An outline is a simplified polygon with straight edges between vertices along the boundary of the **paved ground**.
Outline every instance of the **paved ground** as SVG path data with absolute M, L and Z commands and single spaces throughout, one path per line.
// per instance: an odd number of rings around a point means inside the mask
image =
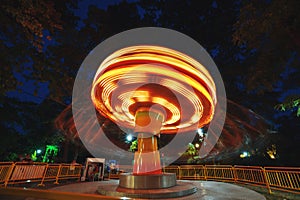
M 85 199 L 83 200 L 102 199 L 112 199 L 110 198 L 100 198 L 96 191 L 99 185 L 104 185 L 115 184 L 119 181 L 115 180 L 109 180 L 111 181 L 91 182 L 75 182 L 66 182 L 62 183 L 58 186 L 51 183 L 50 182 L 46 184 L 46 187 L 39 187 L 35 184 L 31 184 L 19 185 L 11 186 L 7 188 L 0 188 L 0 199 L 3 200 L 78 200 Z M 206 184 L 211 181 L 190 181 L 195 185 L 202 188 L 202 193 L 193 194 L 193 195 L 186 197 L 176 198 L 181 200 L 184 199 L 207 199 L 211 200 L 226 199 L 224 200 L 231 199 L 235 200 L 238 199 L 243 199 L 248 200 L 249 198 L 244 195 L 244 191 L 248 189 L 253 192 L 249 192 L 255 196 L 250 196 L 255 198 L 257 194 L 260 199 L 263 195 L 266 200 L 300 200 L 300 195 L 287 192 L 273 191 L 272 195 L 268 193 L 267 189 L 259 187 L 248 185 L 235 185 L 218 182 L 214 185 Z M 230 198 L 231 193 L 235 193 L 235 191 L 243 195 L 236 198 Z M 209 198 L 209 194 L 213 192 L 217 195 L 215 198 Z M 229 185 L 234 187 L 230 187 L 230 192 L 223 190 Z M 52 190 L 53 192 L 48 193 L 48 190 Z
M 233 184 L 219 182 L 209 181 L 182 181 L 183 182 L 191 182 L 194 186 L 198 188 L 197 192 L 191 195 L 177 198 L 169 198 L 165 200 L 173 199 L 182 200 L 241 200 L 267 200 L 264 196 L 254 191 L 247 188 L 238 186 Z M 68 192 L 79 193 L 86 193 L 90 194 L 93 193 L 95 194 L 99 186 L 106 184 L 111 185 L 117 185 L 119 181 L 113 180 L 108 181 L 94 182 L 88 182 L 77 184 L 73 184 L 52 188 L 51 190 Z M 180 183 L 181 181 L 177 181 Z
M 267 200 L 300 200 L 300 194 L 295 194 L 290 192 L 286 192 L 273 190 L 272 191 L 271 195 L 268 190 L 266 188 L 255 186 L 242 184 L 239 186 L 246 187 L 259 193 L 265 196 Z

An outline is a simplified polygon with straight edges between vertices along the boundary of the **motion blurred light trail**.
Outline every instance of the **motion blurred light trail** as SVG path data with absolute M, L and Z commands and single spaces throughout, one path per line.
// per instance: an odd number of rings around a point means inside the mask
M 96 72 L 91 91 L 91 98 L 97 110 L 105 117 L 107 117 L 120 126 L 131 129 L 138 139 L 138 149 L 134 156 L 134 161 L 133 174 L 161 174 L 160 152 L 158 150 L 157 141 L 157 137 L 166 133 L 171 134 L 184 133 L 198 129 L 209 123 L 213 117 L 217 101 L 215 84 L 213 79 L 205 67 L 194 59 L 178 51 L 165 47 L 150 45 L 139 45 L 123 48 L 114 52 L 103 61 Z
M 217 143 L 209 154 L 201 160 L 204 162 L 212 160 L 218 161 L 231 160 L 238 157 L 243 150 L 249 147 L 254 150 L 263 148 L 268 141 L 269 131 L 270 126 L 266 120 L 256 113 L 230 100 L 227 100 L 227 113 L 225 123 L 220 137 Z M 121 130 L 110 120 L 98 114 L 98 121 L 103 129 L 105 136 L 109 138 L 109 140 L 120 148 L 127 150 L 129 148 L 127 144 L 124 140 L 126 133 Z M 56 119 L 55 123 L 57 128 L 61 130 L 70 137 L 78 138 L 79 136 L 76 129 L 73 118 L 71 104 L 63 111 L 60 114 Z M 82 129 L 91 131 L 86 133 L 91 136 L 91 140 L 98 140 L 96 139 L 104 136 L 93 132 L 94 127 L 86 128 L 93 123 L 82 121 Z M 166 134 L 168 135 L 162 135 L 160 139 L 160 146 L 164 146 L 169 140 L 173 138 L 173 135 Z M 198 142 L 200 146 L 204 145 L 202 140 Z M 79 118 L 82 113 L 78 113 Z M 205 132 L 203 137 L 206 137 Z
M 169 136 L 175 136 L 167 145 L 161 145 L 160 152 L 164 157 L 164 161 L 167 166 L 177 159 L 187 148 L 187 144 L 193 141 L 199 127 L 206 126 L 206 133 L 199 147 L 199 157 L 203 159 L 212 155 L 218 155 L 241 147 L 244 140 L 244 133 L 250 131 L 257 133 L 254 122 L 255 117 L 236 120 L 234 115 L 227 114 L 228 133 L 223 127 L 226 114 L 227 99 L 222 78 L 215 64 L 204 48 L 191 38 L 181 33 L 169 29 L 150 27 L 145 27 L 129 30 L 115 35 L 102 42 L 92 50 L 82 63 L 75 80 L 73 91 L 72 109 L 73 115 L 69 114 L 71 106 L 58 117 L 57 124 L 62 130 L 70 131 L 75 137 L 79 136 L 86 148 L 96 157 L 102 156 L 108 159 L 120 160 L 121 164 L 132 163 L 133 155 L 124 144 L 128 144 L 123 141 L 127 134 L 137 134 L 141 131 L 149 132 L 155 136 L 159 136 L 163 139 Z M 234 129 L 232 124 L 236 124 L 240 128 Z M 246 109 L 245 113 L 251 113 Z M 242 134 L 239 130 L 245 130 Z M 223 135 L 219 138 L 222 130 Z
M 178 128 L 184 129 L 181 132 L 195 130 L 194 124 L 197 124 L 197 128 L 202 127 L 210 122 L 213 117 L 216 101 L 215 85 L 208 71 L 198 62 L 186 55 L 172 49 L 156 46 L 135 46 L 122 49 L 112 54 L 104 60 L 96 73 L 91 93 L 91 96 L 97 110 L 102 114 L 121 126 L 128 128 L 134 129 L 135 125 L 135 113 L 138 108 L 155 106 L 160 112 L 165 113 L 165 119 L 162 125 L 161 133 L 165 133 L 176 134 Z M 179 98 L 182 102 L 177 102 Z

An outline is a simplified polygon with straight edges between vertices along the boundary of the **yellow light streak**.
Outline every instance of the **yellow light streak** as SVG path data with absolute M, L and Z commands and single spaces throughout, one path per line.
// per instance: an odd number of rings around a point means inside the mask
M 216 90 L 214 82 L 209 73 L 204 66 L 194 59 L 180 52 L 164 47 L 146 45 L 128 47 L 117 51 L 113 53 L 104 60 L 99 67 L 94 79 L 91 94 L 92 100 L 97 110 L 115 122 L 119 122 L 129 128 L 134 128 L 134 114 L 131 108 L 140 105 L 149 105 L 158 104 L 168 111 L 170 116 L 163 122 L 162 133 L 165 131 L 170 133 L 174 130 L 181 128 L 188 128 L 196 124 L 202 126 L 210 122 L 213 117 L 216 103 Z M 138 88 L 148 83 L 160 85 L 172 91 L 175 95 L 167 96 L 163 90 L 159 91 L 154 87 L 150 86 L 145 89 Z M 194 112 L 187 114 L 181 110 L 187 106 Z M 183 98 L 187 105 L 179 105 L 181 104 L 174 103 Z M 174 125 L 179 122 L 180 120 L 180 124 Z

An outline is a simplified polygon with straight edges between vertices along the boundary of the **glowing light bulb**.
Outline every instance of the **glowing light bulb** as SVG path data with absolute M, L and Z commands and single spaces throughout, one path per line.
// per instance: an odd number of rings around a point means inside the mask
M 133 140 L 133 136 L 129 134 L 129 135 L 126 136 L 126 140 L 130 142 L 131 141 Z

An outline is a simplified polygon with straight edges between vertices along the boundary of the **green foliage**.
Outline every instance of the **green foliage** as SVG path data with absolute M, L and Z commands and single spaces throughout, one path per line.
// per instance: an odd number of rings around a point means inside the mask
M 35 149 L 42 149 L 47 144 L 59 145 L 64 138 L 58 131 L 54 129 L 53 119 L 57 116 L 61 109 L 61 107 L 54 103 L 50 101 L 45 101 L 38 105 L 34 103 L 27 102 L 23 102 L 15 99 L 5 97 L 2 106 L 3 106 L 0 110 L 1 121 L 0 122 L 1 133 L 0 148 L 0 160 L 12 160 L 14 154 L 20 155 L 29 154 L 27 155 L 34 154 Z
M 57 157 L 58 151 L 58 146 L 54 145 L 46 145 L 46 148 L 45 153 L 43 157 L 43 162 L 53 163 L 56 157 Z
M 198 151 L 194 144 L 190 143 L 189 143 L 187 147 L 188 147 L 186 151 L 182 154 L 182 157 L 185 158 L 187 163 L 190 164 L 195 164 L 200 162 L 200 157 L 198 155 Z
M 60 18 L 61 15 L 58 13 L 54 6 L 54 3 L 50 1 L 40 0 L 41 1 L 27 0 L 25 1 L 21 0 L 11 1 L 3 0 L 0 8 L 2 13 L 3 11 L 6 17 L 10 19 L 15 20 L 16 24 L 22 27 L 25 37 L 36 47 L 38 51 L 42 51 L 43 46 L 43 42 L 44 30 L 48 30 L 53 33 L 56 29 L 62 30 L 62 22 Z M 46 39 L 50 40 L 51 36 L 47 35 Z
M 276 104 L 275 109 L 285 112 L 284 111 L 296 109 L 296 113 L 297 117 L 300 117 L 300 98 L 295 98 L 297 99 L 289 99 L 287 100 L 283 103 L 277 105 Z
M 37 152 L 36 149 L 32 155 L 31 153 L 31 157 L 32 161 L 36 162 L 38 158 L 37 156 Z
M 299 59 L 294 59 L 293 54 L 299 55 L 300 45 L 300 41 L 298 36 L 300 31 L 299 26 L 300 17 L 299 12 L 299 0 L 279 0 L 265 1 L 253 0 L 251 1 L 245 1 L 244 4 L 240 10 L 240 14 L 238 19 L 234 25 L 233 42 L 242 48 L 246 49 L 250 52 L 247 57 L 248 58 L 247 62 L 250 67 L 245 78 L 248 90 L 253 90 L 259 93 L 270 91 L 274 88 L 274 83 L 280 79 L 280 74 L 285 71 L 287 66 L 297 69 L 299 65 Z
M 138 147 L 138 140 L 136 139 L 137 140 L 133 140 L 131 143 L 129 151 L 133 152 L 137 151 Z
M 37 78 L 45 65 L 37 64 L 40 60 L 44 47 L 44 41 L 51 41 L 51 34 L 58 30 L 62 30 L 62 24 L 60 11 L 57 10 L 53 2 L 45 0 L 38 1 L 32 0 L 16 0 L 12 1 L 8 0 L 2 0 L 0 7 L 0 20 L 1 26 L 0 31 L 1 35 L 0 48 L 1 53 L 0 58 L 2 66 L 1 67 L 1 82 L 0 93 L 4 93 L 8 91 L 16 89 L 16 88 L 24 83 L 15 77 L 15 73 L 23 74 L 24 71 L 33 70 L 31 74 L 27 73 L 26 77 L 32 79 L 34 75 Z M 33 62 L 33 67 L 25 66 L 27 62 Z M 32 68 L 36 69 L 41 70 L 37 74 Z

